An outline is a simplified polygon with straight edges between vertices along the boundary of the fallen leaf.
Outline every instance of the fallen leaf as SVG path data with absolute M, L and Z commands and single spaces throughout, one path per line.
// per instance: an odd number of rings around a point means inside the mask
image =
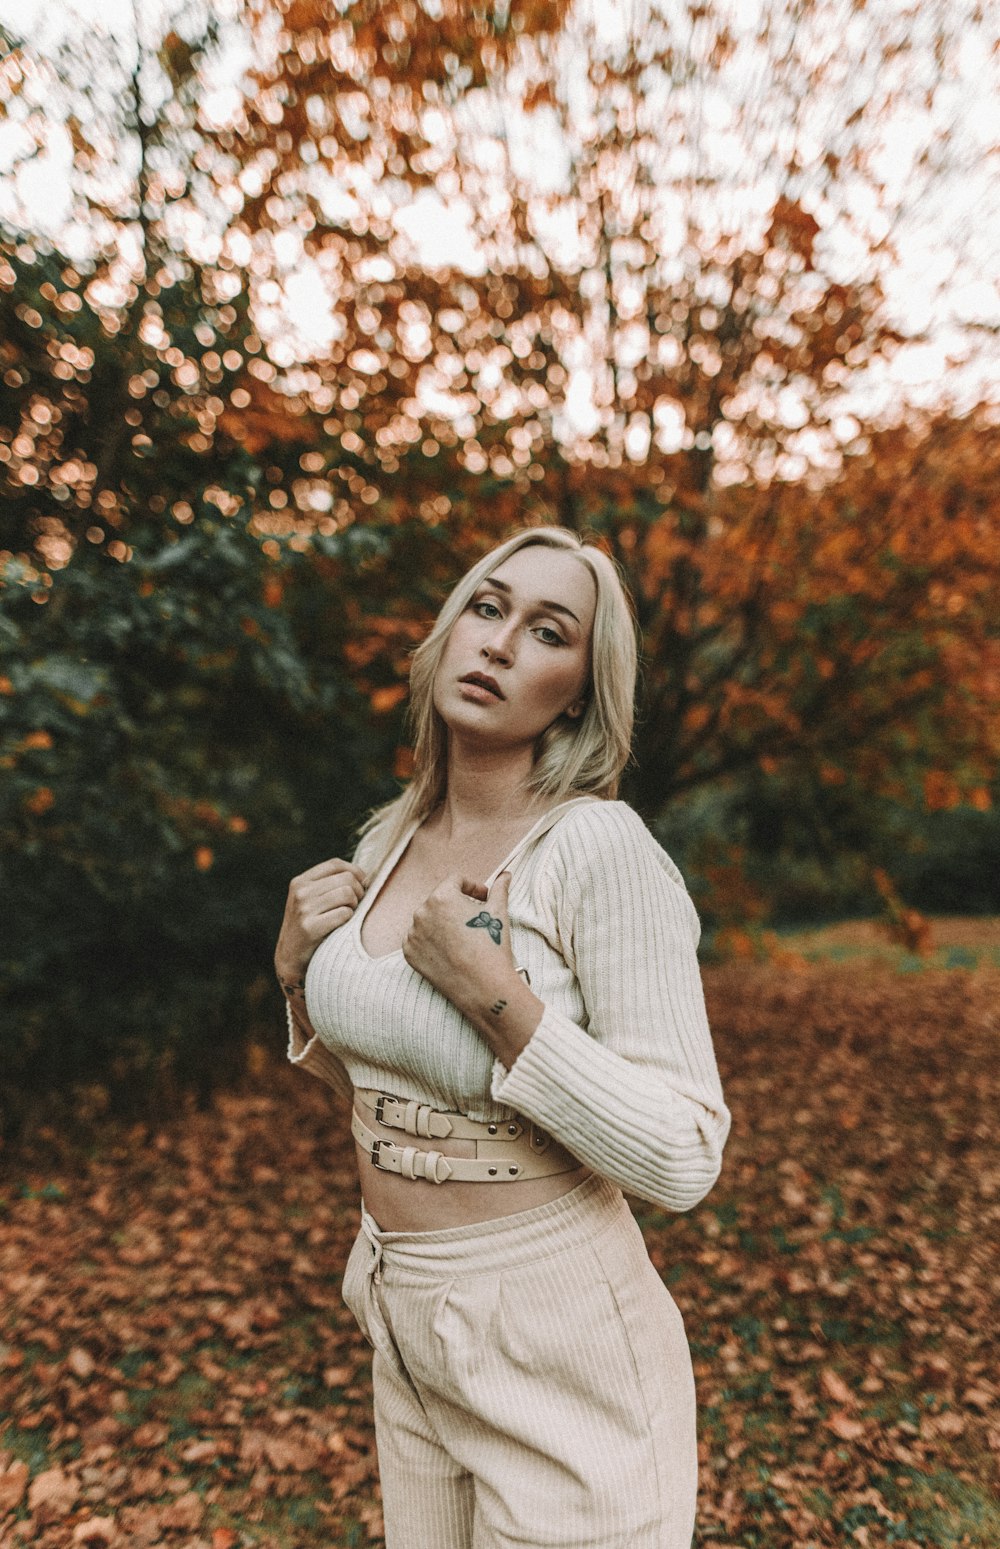
M 849 1407 L 855 1403 L 855 1397 L 850 1387 L 836 1372 L 829 1368 L 824 1368 L 820 1375 L 820 1385 L 825 1395 L 835 1402 Z
M 206 1439 L 189 1443 L 183 1448 L 180 1455 L 183 1461 L 191 1463 L 198 1463 L 210 1461 L 218 1456 L 218 1444 L 214 1441 Z
M 88 1380 L 93 1374 L 96 1368 L 96 1364 L 88 1351 L 81 1347 L 77 1346 L 70 1350 L 66 1358 L 66 1365 L 75 1376 L 84 1381 Z
M 113 1519 L 104 1517 L 95 1517 L 77 1523 L 73 1531 L 73 1541 L 75 1545 L 87 1546 L 91 1549 L 110 1544 L 116 1535 L 116 1527 Z
M 265 1454 L 272 1467 L 279 1472 L 287 1471 L 304 1472 L 317 1466 L 320 1456 L 320 1448 L 317 1442 L 311 1437 L 299 1435 L 291 1436 L 267 1436 L 264 1446 Z
M 40 1522 L 46 1522 L 66 1515 L 72 1508 L 79 1493 L 79 1484 L 77 1480 L 66 1474 L 62 1468 L 56 1467 L 40 1472 L 32 1481 L 28 1491 L 28 1505 L 31 1512 L 35 1514 Z
M 168 1435 L 167 1427 L 160 1422 L 148 1421 L 139 1425 L 132 1434 L 132 1441 L 134 1446 L 141 1450 L 153 1449 L 162 1446 Z
M 0 1515 L 18 1509 L 27 1490 L 30 1471 L 26 1463 L 16 1461 L 6 1471 L 0 1474 Z
M 156 1231 L 138 1222 L 133 1222 L 126 1229 L 119 1251 L 119 1257 L 126 1263 L 133 1266 L 145 1265 L 162 1258 L 165 1250 L 162 1239 Z
M 164 1485 L 164 1477 L 162 1471 L 154 1466 L 141 1466 L 133 1469 L 129 1478 L 129 1494 L 138 1499 L 148 1495 L 154 1497 L 162 1493 Z
M 192 1531 L 200 1527 L 205 1511 L 205 1502 L 193 1489 L 182 1494 L 172 1503 L 162 1509 L 160 1518 L 162 1527 Z
M 157 1384 L 162 1387 L 169 1387 L 173 1385 L 185 1370 L 184 1363 L 175 1356 L 172 1352 L 168 1352 L 164 1357 L 157 1370 L 156 1376 Z

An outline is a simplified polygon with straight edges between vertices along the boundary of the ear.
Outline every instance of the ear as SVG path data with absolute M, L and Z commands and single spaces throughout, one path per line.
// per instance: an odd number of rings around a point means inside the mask
M 565 713 L 567 717 L 573 720 L 580 719 L 584 711 L 585 706 L 583 701 L 577 701 L 567 707 Z

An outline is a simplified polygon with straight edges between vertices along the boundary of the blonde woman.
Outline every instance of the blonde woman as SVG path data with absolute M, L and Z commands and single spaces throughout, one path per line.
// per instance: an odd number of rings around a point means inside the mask
M 696 1493 L 695 1393 L 681 1314 L 650 1262 L 622 1189 L 674 1212 L 693 1207 L 716 1181 L 729 1125 L 708 1029 L 696 953 L 700 925 L 678 869 L 616 792 L 631 742 L 637 639 L 628 600 L 609 557 L 563 528 L 522 530 L 477 563 L 453 591 L 413 661 L 410 689 L 416 772 L 405 792 L 371 818 L 352 861 L 324 860 L 292 881 L 274 962 L 288 1001 L 289 1057 L 349 1099 L 363 1199 L 361 1228 L 345 1270 L 343 1295 L 372 1346 L 375 1416 L 387 1549 L 507 1549 L 690 1549 Z

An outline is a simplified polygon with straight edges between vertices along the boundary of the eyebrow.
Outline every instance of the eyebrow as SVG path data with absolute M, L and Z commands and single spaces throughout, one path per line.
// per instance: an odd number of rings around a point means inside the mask
M 542 610 L 566 615 L 580 626 L 580 620 L 571 610 L 563 605 L 550 600 L 540 600 L 537 606 Z M 510 596 L 512 591 L 510 585 L 495 577 L 487 577 L 480 585 L 485 586 L 490 586 Z

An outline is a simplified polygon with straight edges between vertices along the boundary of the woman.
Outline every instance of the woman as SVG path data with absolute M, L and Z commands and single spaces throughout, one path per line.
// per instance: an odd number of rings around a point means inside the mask
M 690 1357 L 680 1315 L 649 1259 L 621 1189 L 676 1212 L 697 1204 L 717 1177 L 729 1124 L 708 1031 L 696 954 L 700 926 L 678 870 L 631 809 L 614 798 L 629 753 L 636 669 L 635 627 L 612 561 L 566 529 L 524 530 L 486 556 L 459 582 L 414 658 L 410 683 L 416 771 L 407 791 L 371 818 L 352 861 L 326 860 L 293 880 L 274 962 L 288 1000 L 289 1057 L 350 1098 L 363 1200 L 362 1226 L 345 1270 L 343 1295 L 373 1347 L 375 1421 L 388 1549 L 506 1549 L 513 1545 L 593 1549 L 690 1549 L 696 1490 L 695 1402 Z

